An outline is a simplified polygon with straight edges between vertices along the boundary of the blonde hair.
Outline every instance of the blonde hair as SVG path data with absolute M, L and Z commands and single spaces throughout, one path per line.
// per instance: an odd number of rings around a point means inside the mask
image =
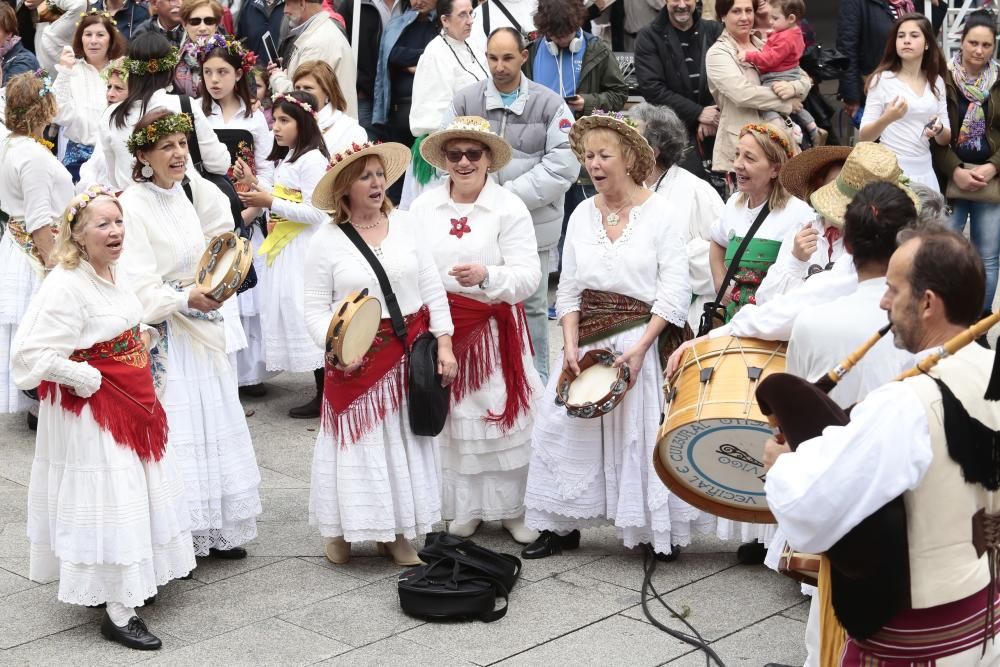
M 89 190 L 74 196 L 68 204 L 61 218 L 55 243 L 54 254 L 55 261 L 65 269 L 74 269 L 78 267 L 81 261 L 87 259 L 85 250 L 80 240 L 82 233 L 93 216 L 92 208 L 96 202 L 106 199 L 114 203 L 119 212 L 123 214 L 122 206 L 117 198 L 105 193 L 95 194 Z M 86 205 L 81 209 L 81 203 Z
M 618 149 L 621 153 L 627 172 L 632 172 L 635 168 L 638 162 L 638 154 L 632 145 L 623 140 L 622 135 L 618 132 L 608 128 L 598 126 L 591 129 L 586 132 L 583 137 L 583 144 L 585 148 L 594 141 L 603 141 Z
M 368 161 L 374 159 L 384 168 L 384 163 L 379 155 L 370 155 L 363 159 L 358 159 L 344 168 L 336 177 L 332 185 L 333 199 L 335 206 L 331 219 L 334 224 L 341 224 L 350 219 L 349 196 L 348 192 L 350 188 L 366 169 Z M 387 216 L 393 210 L 394 206 L 387 196 L 385 196 L 380 211 Z
M 12 133 L 25 136 L 39 136 L 44 129 L 57 115 L 57 106 L 54 94 L 47 92 L 43 93 L 44 82 L 33 72 L 26 72 L 10 78 L 6 88 L 6 126 Z
M 790 158 L 785 147 L 771 138 L 767 133 L 759 131 L 752 125 L 742 127 L 740 138 L 747 135 L 752 136 L 768 161 L 773 166 L 777 166 L 779 174 L 781 169 Z M 790 194 L 782 185 L 780 180 L 777 176 L 773 179 L 771 193 L 768 199 L 770 211 L 782 210 L 791 198 Z M 794 146 L 792 139 L 784 128 L 768 123 L 763 126 L 775 132 L 787 142 L 787 146 Z M 749 205 L 748 196 L 744 193 L 740 193 L 736 203 L 745 207 Z

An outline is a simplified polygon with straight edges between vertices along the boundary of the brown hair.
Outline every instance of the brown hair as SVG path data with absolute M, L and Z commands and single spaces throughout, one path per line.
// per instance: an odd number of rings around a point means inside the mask
M 865 89 L 866 94 L 871 87 L 877 83 L 882 73 L 887 71 L 898 73 L 903 65 L 896 49 L 896 39 L 902 25 L 907 22 L 915 22 L 921 31 L 925 40 L 926 49 L 921 62 L 921 69 L 934 95 L 938 98 L 945 93 L 944 89 L 938 90 L 936 86 L 939 77 L 943 76 L 947 68 L 946 61 L 936 41 L 932 24 L 925 16 L 915 13 L 907 13 L 896 19 L 890 28 L 881 61 L 866 80 Z
M 533 19 L 538 32 L 542 35 L 548 37 L 562 37 L 571 33 L 576 33 L 582 26 L 586 17 L 586 10 L 582 2 L 578 0 L 539 0 Z
M 0 30 L 12 35 L 18 35 L 19 33 L 16 13 L 12 7 L 6 2 L 0 2 Z
M 366 169 L 368 161 L 373 159 L 378 161 L 384 168 L 384 164 L 378 155 L 370 155 L 363 159 L 357 159 L 342 170 L 336 177 L 332 185 L 333 200 L 335 204 L 335 210 L 332 215 L 332 223 L 341 224 L 350 219 L 349 198 L 348 190 Z M 393 204 L 387 196 L 383 200 L 381 211 L 387 215 L 394 209 Z
M 54 257 L 57 263 L 67 269 L 75 269 L 85 257 L 85 251 L 78 240 L 93 214 L 91 208 L 98 200 L 107 199 L 113 202 L 118 209 L 120 214 L 124 214 L 119 199 L 107 194 L 94 195 L 88 191 L 77 195 L 68 203 L 60 222 L 54 249 Z M 77 208 L 77 212 L 71 222 L 66 222 L 72 208 Z M 88 197 L 88 205 L 80 210 L 79 204 L 84 201 L 84 196 Z
M 772 166 L 778 166 L 778 172 L 790 158 L 784 146 L 772 139 L 768 133 L 761 132 L 752 125 L 748 125 L 743 127 L 740 133 L 740 138 L 746 135 L 752 136 L 763 152 L 765 157 Z M 773 180 L 773 185 L 771 193 L 768 199 L 769 206 L 772 211 L 782 210 L 791 198 L 790 194 L 782 185 L 780 179 L 777 175 Z M 793 146 L 792 141 L 785 130 L 775 125 L 769 123 L 764 126 L 774 131 L 781 137 L 785 137 L 788 146 Z M 745 207 L 749 204 L 747 196 L 741 193 L 737 202 Z
M 27 136 L 39 136 L 46 126 L 52 122 L 58 111 L 55 96 L 50 92 L 42 95 L 43 81 L 33 72 L 27 72 L 11 77 L 6 88 L 6 100 L 5 115 L 7 127 L 12 133 Z
M 88 14 L 81 19 L 77 25 L 71 44 L 75 57 L 81 59 L 85 57 L 82 41 L 84 31 L 87 27 L 99 23 L 103 25 L 110 37 L 108 49 L 105 55 L 110 60 L 118 59 L 124 55 L 126 47 L 126 42 L 113 20 L 100 14 Z
M 187 23 L 193 13 L 198 9 L 207 6 L 211 9 L 213 14 L 217 21 L 221 21 L 223 14 L 223 7 L 215 0 L 183 0 L 181 8 L 181 20 L 183 24 Z
M 307 76 L 313 77 L 335 110 L 346 111 L 347 107 L 346 100 L 338 81 L 336 74 L 330 65 L 324 61 L 318 60 L 312 60 L 301 63 L 294 72 L 293 85 L 300 79 Z
M 985 275 L 982 261 L 977 251 L 964 236 L 938 225 L 930 225 L 917 229 L 903 229 L 898 235 L 900 245 L 916 238 L 920 244 L 914 255 L 908 281 L 913 299 L 917 299 L 927 291 L 937 294 L 943 301 L 948 322 L 954 325 L 967 326 L 976 322 L 982 314 L 985 291 Z
M 805 17 L 805 5 L 803 0 L 769 0 L 769 5 L 773 8 L 778 9 L 786 18 L 790 15 L 794 15 L 797 21 Z
M 134 129 L 133 134 L 143 131 L 154 123 L 175 113 L 162 107 L 158 107 L 142 116 L 136 124 Z M 138 182 L 143 182 L 149 180 L 143 176 L 141 172 L 143 165 L 138 156 L 139 152 L 152 150 L 155 146 L 154 143 L 135 150 L 133 154 L 135 158 L 134 164 L 132 166 L 132 180 Z M 160 143 L 158 139 L 156 143 Z
M 715 5 L 716 15 L 720 20 L 732 10 L 736 0 L 717 0 Z M 758 11 L 760 0 L 752 0 L 752 7 L 754 12 Z

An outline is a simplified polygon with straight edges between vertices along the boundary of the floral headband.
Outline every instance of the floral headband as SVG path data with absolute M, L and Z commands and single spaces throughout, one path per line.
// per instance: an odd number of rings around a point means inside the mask
M 126 68 L 122 57 L 109 62 L 107 66 L 102 69 L 100 73 L 101 78 L 106 82 L 110 79 L 111 76 L 118 76 L 124 82 L 128 82 L 129 72 Z
M 246 48 L 240 40 L 217 32 L 196 48 L 196 58 L 202 65 L 209 53 L 218 49 L 224 49 L 232 56 L 240 58 L 241 64 L 238 73 L 242 76 L 250 73 L 257 61 L 256 53 Z
M 41 81 L 42 86 L 39 92 L 39 97 L 44 97 L 53 94 L 52 86 L 53 84 L 53 80 L 46 69 L 40 68 L 34 72 L 35 77 Z
M 155 74 L 156 73 L 172 71 L 176 66 L 179 60 L 179 53 L 177 48 L 172 48 L 168 54 L 160 58 L 147 60 L 134 59 L 127 57 L 124 58 L 122 65 L 130 74 L 137 75 Z
M 328 171 L 336 165 L 351 156 L 363 150 L 382 144 L 382 141 L 371 141 L 360 144 L 354 142 L 345 151 L 334 154 L 331 158 L 326 170 Z
M 78 27 L 83 19 L 89 16 L 99 16 L 112 22 L 112 25 L 114 25 L 113 15 L 106 11 L 100 10 L 95 7 L 86 12 L 82 12 L 79 14 L 80 18 L 76 23 Z
M 193 122 L 191 116 L 185 113 L 178 113 L 167 116 L 132 134 L 128 140 L 127 147 L 130 153 L 134 154 L 143 147 L 153 145 L 165 136 L 180 133 L 187 134 L 193 131 Z
M 72 225 L 77 215 L 91 203 L 103 195 L 114 199 L 117 203 L 117 197 L 112 191 L 99 184 L 91 185 L 84 193 L 77 196 L 74 200 L 75 202 L 66 210 L 65 219 L 68 224 Z
M 311 115 L 314 119 L 318 119 L 318 114 L 308 102 L 301 101 L 286 93 L 278 93 L 272 96 L 272 102 L 285 101 L 293 104 L 301 108 Z
M 619 121 L 632 128 L 638 130 L 638 125 L 635 120 L 621 112 L 611 112 L 599 109 L 594 109 L 590 115 L 596 117 L 610 118 Z
M 784 151 L 788 159 L 794 157 L 794 151 L 789 141 L 770 126 L 759 124 L 747 124 L 742 127 L 740 134 L 741 137 L 748 132 L 752 132 L 765 135 L 770 141 L 779 145 Z

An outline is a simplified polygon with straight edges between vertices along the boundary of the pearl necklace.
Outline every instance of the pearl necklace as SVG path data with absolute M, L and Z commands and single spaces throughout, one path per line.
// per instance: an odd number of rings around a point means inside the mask
M 358 230 L 368 230 L 373 229 L 381 225 L 384 218 L 385 217 L 380 215 L 376 222 L 368 225 L 360 225 L 356 223 L 349 219 L 348 222 Z

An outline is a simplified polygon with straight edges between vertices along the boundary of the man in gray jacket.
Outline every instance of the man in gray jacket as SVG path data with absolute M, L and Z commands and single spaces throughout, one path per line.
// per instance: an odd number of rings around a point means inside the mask
M 493 131 L 508 141 L 513 148 L 513 160 L 496 174 L 498 183 L 518 195 L 532 214 L 543 277 L 536 291 L 524 304 L 534 351 L 536 368 L 545 381 L 548 376 L 548 283 L 550 250 L 557 245 L 561 231 L 564 195 L 577 179 L 581 167 L 569 144 L 569 132 L 573 122 L 572 114 L 560 96 L 522 75 L 522 67 L 529 55 L 520 33 L 505 26 L 494 31 L 487 42 L 487 59 L 492 77 L 456 92 L 451 111 L 445 114 L 442 126 L 447 127 L 455 116 L 480 116 L 488 120 Z

